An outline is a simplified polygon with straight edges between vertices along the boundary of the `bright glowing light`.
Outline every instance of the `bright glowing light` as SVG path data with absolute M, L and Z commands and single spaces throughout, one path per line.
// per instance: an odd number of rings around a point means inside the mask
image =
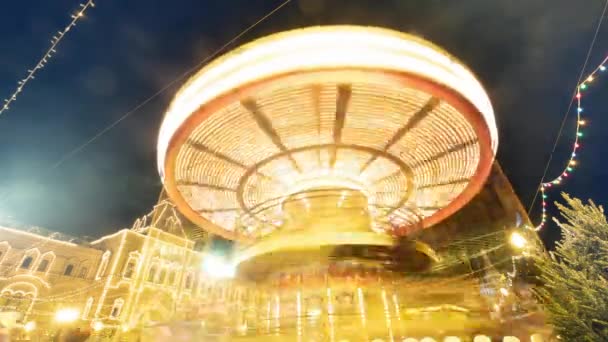
M 514 232 L 511 234 L 510 241 L 511 245 L 519 249 L 520 249 L 524 248 L 527 244 L 527 240 L 518 232 Z
M 95 321 L 92 325 L 92 329 L 96 332 L 97 332 L 101 331 L 104 327 L 104 326 L 103 322 L 99 321 Z
M 236 273 L 236 267 L 232 263 L 228 262 L 221 257 L 209 254 L 204 257 L 202 267 L 204 272 L 208 275 L 213 278 L 219 279 L 224 278 L 233 278 Z
M 503 342 L 520 342 L 520 339 L 516 337 L 512 336 L 506 336 L 503 338 Z
M 78 310 L 70 308 L 65 308 L 57 311 L 55 315 L 55 320 L 60 323 L 70 323 L 75 321 L 79 318 L 80 314 Z
M 320 309 L 312 309 L 308 311 L 308 316 L 315 317 L 319 317 L 321 314 L 322 313 Z
M 461 342 L 461 339 L 459 337 L 453 336 L 449 336 L 445 337 L 443 341 L 446 342 Z
M 483 335 L 476 335 L 473 341 L 476 342 L 491 342 L 491 338 L 487 336 Z
M 507 296 L 509 295 L 509 291 L 505 288 L 500 288 L 500 291 L 503 296 Z
M 25 331 L 30 332 L 36 329 L 36 323 L 32 321 L 28 322 L 24 325 L 24 327 Z

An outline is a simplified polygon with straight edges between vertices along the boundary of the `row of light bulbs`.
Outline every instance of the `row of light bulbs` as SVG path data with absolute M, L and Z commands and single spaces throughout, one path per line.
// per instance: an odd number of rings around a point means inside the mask
M 88 0 L 87 2 L 81 3 L 79 8 L 75 13 L 71 15 L 72 20 L 70 22 L 63 30 L 59 31 L 52 37 L 50 46 L 32 69 L 29 69 L 26 77 L 18 82 L 16 88 L 10 96 L 4 99 L 4 103 L 0 108 L 0 115 L 9 109 L 12 102 L 16 101 L 18 96 L 29 82 L 35 78 L 35 74 L 41 69 L 45 67 L 48 62 L 56 52 L 57 47 L 61 41 L 70 30 L 75 27 L 78 21 L 83 18 L 88 9 L 95 6 L 93 0 Z
M 580 140 L 583 136 L 583 128 L 587 123 L 582 116 L 583 111 L 582 102 L 583 93 L 599 75 L 603 74 L 607 69 L 606 64 L 608 61 L 608 56 L 577 86 L 575 98 L 577 106 L 576 112 L 577 116 L 576 133 L 574 142 L 572 146 L 572 151 L 566 165 L 560 174 L 555 178 L 551 180 L 542 182 L 540 186 L 542 210 L 542 215 L 540 224 L 534 229 L 537 231 L 543 228 L 547 220 L 547 203 L 548 196 L 547 191 L 560 185 L 564 182 L 566 178 L 570 177 L 578 163 L 577 153 L 581 146 Z

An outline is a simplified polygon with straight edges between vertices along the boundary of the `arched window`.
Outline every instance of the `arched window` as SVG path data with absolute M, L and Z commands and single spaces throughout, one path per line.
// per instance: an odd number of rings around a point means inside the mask
M 192 285 L 192 275 L 190 274 L 188 274 L 186 278 L 185 284 L 185 288 L 187 289 L 191 289 Z
M 31 256 L 26 256 L 23 260 L 20 267 L 23 269 L 29 269 L 31 266 L 33 262 L 33 257 Z
M 39 264 L 37 270 L 37 272 L 46 272 L 48 268 L 49 264 L 49 260 L 45 259 L 43 259 Z
M 171 270 L 169 274 L 168 281 L 168 285 L 173 286 L 175 285 L 176 277 L 176 271 L 172 270 Z
M 89 297 L 86 302 L 85 305 L 85 306 L 82 312 L 81 318 L 85 321 L 88 317 L 94 301 L 93 297 Z
M 64 274 L 66 276 L 71 276 L 74 268 L 74 265 L 72 264 L 68 264 L 65 269 Z
M 118 318 L 120 315 L 124 304 L 124 300 L 121 298 L 115 300 L 111 311 L 110 316 L 112 318 Z
M 36 271 L 39 272 L 44 273 L 48 271 L 51 267 L 52 264 L 55 259 L 55 254 L 51 251 L 46 253 L 45 253 L 40 256 L 40 261 L 39 261 L 37 266 L 36 267 Z
M 160 284 L 164 284 L 166 278 L 166 274 L 167 272 L 165 267 L 163 267 L 160 272 L 158 279 L 158 283 Z
M 96 274 L 96 280 L 100 279 L 104 274 L 107 268 L 109 260 L 111 253 L 110 251 L 106 251 L 102 256 L 102 259 L 99 266 L 98 270 Z
M 156 265 L 152 265 L 149 270 L 147 280 L 149 282 L 154 282 L 154 281 L 156 277 L 157 269 Z
M 124 267 L 123 273 L 123 277 L 129 279 L 133 278 L 138 267 L 140 255 L 138 252 L 130 252 L 128 260 Z
M 133 261 L 129 261 L 125 267 L 125 270 L 123 276 L 125 278 L 129 278 L 129 279 L 133 277 L 133 274 L 135 270 L 135 262 Z

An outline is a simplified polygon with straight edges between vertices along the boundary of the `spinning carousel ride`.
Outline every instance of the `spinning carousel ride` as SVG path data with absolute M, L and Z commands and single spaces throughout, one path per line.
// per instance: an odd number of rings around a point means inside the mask
M 361 333 L 392 338 L 401 334 L 395 322 L 403 319 L 403 274 L 426 270 L 438 258 L 428 245 L 408 239 L 414 232 L 431 227 L 456 212 L 480 190 L 490 171 L 498 141 L 492 106 L 481 84 L 467 68 L 443 50 L 420 38 L 380 28 L 345 26 L 306 28 L 270 35 L 232 51 L 199 71 L 178 91 L 162 123 L 158 145 L 158 166 L 167 194 L 183 214 L 202 229 L 238 243 L 235 259 L 239 279 L 254 284 L 257 295 L 244 301 L 239 326 L 246 326 L 244 334 L 303 337 L 320 334 L 331 340 Z

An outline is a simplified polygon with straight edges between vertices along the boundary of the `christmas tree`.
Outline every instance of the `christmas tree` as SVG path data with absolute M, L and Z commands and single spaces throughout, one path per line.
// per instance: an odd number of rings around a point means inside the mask
M 586 204 L 563 193 L 565 204 L 556 203 L 564 220 L 554 220 L 562 230 L 562 240 L 557 243 L 555 251 L 551 253 L 551 258 L 542 258 L 537 261 L 541 272 L 541 279 L 544 285 L 537 290 L 537 294 L 545 306 L 550 323 L 554 326 L 555 332 L 564 341 L 608 341 L 608 224 L 602 207 L 595 205 L 591 200 Z

